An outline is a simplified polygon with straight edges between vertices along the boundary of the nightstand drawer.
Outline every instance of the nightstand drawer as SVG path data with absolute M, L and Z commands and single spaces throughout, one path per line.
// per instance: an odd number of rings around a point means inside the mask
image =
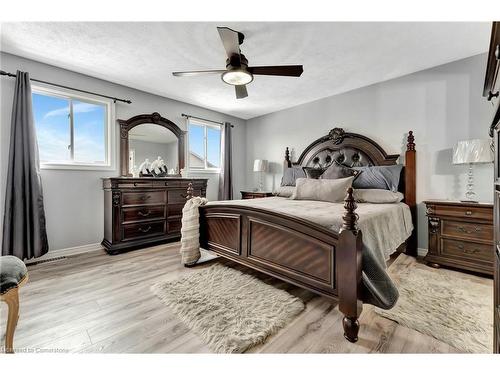
M 480 244 L 471 242 L 447 239 L 442 239 L 441 255 L 455 257 L 463 258 L 467 258 L 473 261 L 483 261 L 492 263 L 494 258 L 493 245 L 484 244 Z
M 493 227 L 492 225 L 477 223 L 471 223 L 456 221 L 447 220 L 443 220 L 442 225 L 442 235 L 461 238 L 467 238 L 473 240 L 478 240 L 493 241 Z
M 451 205 L 447 206 L 436 204 L 434 208 L 430 208 L 430 212 L 428 212 L 437 216 L 448 216 L 464 218 L 471 219 L 478 219 L 491 220 L 493 211 L 491 207 L 479 207 L 457 206 L 453 206 Z

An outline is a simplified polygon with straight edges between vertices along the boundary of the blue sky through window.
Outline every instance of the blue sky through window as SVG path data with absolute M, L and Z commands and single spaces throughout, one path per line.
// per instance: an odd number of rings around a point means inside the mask
M 220 168 L 220 159 L 221 133 L 220 129 L 209 127 L 207 127 L 207 134 L 206 157 L 209 164 L 208 168 Z M 205 132 L 205 125 L 198 125 L 194 123 L 190 123 L 188 128 L 189 136 L 189 148 L 191 152 L 203 159 L 205 158 L 205 146 L 204 142 Z
M 71 162 L 71 128 L 69 115 L 70 111 L 70 99 L 37 93 L 33 93 L 33 110 L 41 162 Z M 104 163 L 106 159 L 105 150 L 106 110 L 105 105 L 95 104 L 74 100 L 73 105 L 74 139 L 74 161 L 86 163 Z

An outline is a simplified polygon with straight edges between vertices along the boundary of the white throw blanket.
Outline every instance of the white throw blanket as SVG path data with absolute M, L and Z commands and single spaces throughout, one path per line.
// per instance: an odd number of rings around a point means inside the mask
M 207 199 L 200 197 L 193 197 L 187 201 L 183 208 L 182 213 L 181 242 L 181 251 L 182 263 L 185 265 L 193 265 L 199 260 L 201 255 L 200 251 L 199 236 L 199 206 L 203 205 L 207 203 Z

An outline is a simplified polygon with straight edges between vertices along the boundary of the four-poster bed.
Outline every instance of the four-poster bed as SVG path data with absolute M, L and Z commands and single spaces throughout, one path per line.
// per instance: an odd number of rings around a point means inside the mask
M 219 255 L 259 271 L 327 297 L 339 303 L 339 310 L 344 314 L 343 325 L 345 338 L 352 342 L 357 341 L 359 328 L 358 318 L 362 310 L 362 234 L 358 227 L 357 205 L 353 196 L 353 189 L 349 187 L 344 203 L 345 212 L 342 217 L 342 226 L 338 232 L 299 217 L 255 207 L 243 206 L 227 201 L 223 203 L 216 202 L 200 207 L 200 244 L 202 248 L 213 251 Z M 308 167 L 324 167 L 335 161 L 348 166 L 372 166 L 395 165 L 400 155 L 389 155 L 374 141 L 359 134 L 346 132 L 336 127 L 327 135 L 315 141 L 306 148 L 295 163 L 291 162 L 288 147 L 285 153 L 285 169 L 295 166 Z M 416 256 L 416 152 L 413 134 L 410 130 L 407 137 L 407 145 L 399 190 L 404 194 L 404 203 L 410 207 L 414 228 L 412 234 L 397 250 Z M 188 187 L 188 199 L 193 196 L 193 190 Z

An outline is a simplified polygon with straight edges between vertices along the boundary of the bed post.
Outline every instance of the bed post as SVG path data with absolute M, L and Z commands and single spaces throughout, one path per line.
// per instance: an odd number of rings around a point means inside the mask
M 192 197 L 193 199 L 193 194 L 194 190 L 193 187 L 192 182 L 189 182 L 187 190 L 186 199 L 187 200 L 191 199 Z
M 405 155 L 405 203 L 410 207 L 412 219 L 414 227 L 412 234 L 407 241 L 406 248 L 406 252 L 408 255 L 417 256 L 417 218 L 416 195 L 416 154 L 413 131 L 409 131 L 407 139 L 407 149 Z
M 337 258 L 337 268 L 339 284 L 338 286 L 339 304 L 339 309 L 344 315 L 343 321 L 344 337 L 351 342 L 356 342 L 358 339 L 359 325 L 358 318 L 362 311 L 362 302 L 359 298 L 361 285 L 362 263 L 362 234 L 357 227 L 357 222 L 358 216 L 355 212 L 357 206 L 353 194 L 352 187 L 347 190 L 347 195 L 344 201 L 345 212 L 343 216 L 343 224 L 340 230 L 338 245 L 336 250 Z
M 289 168 L 291 168 L 292 164 L 290 158 L 290 154 L 289 149 L 290 148 L 286 147 L 285 154 L 284 165 L 284 169 Z

